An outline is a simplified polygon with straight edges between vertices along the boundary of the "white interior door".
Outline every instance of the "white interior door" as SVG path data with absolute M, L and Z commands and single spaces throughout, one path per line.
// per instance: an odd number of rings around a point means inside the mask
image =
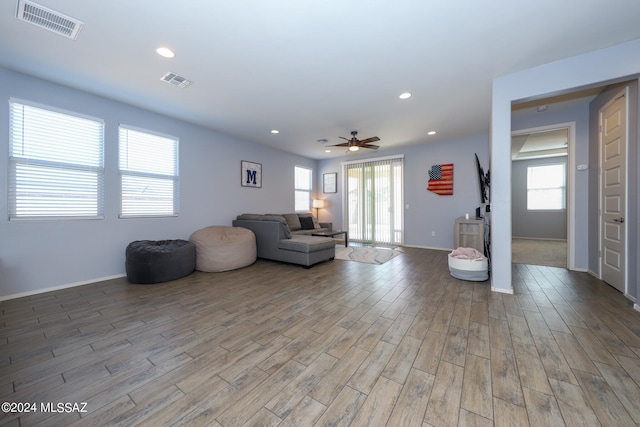
M 600 257 L 601 279 L 625 294 L 626 288 L 626 162 L 627 126 L 627 102 L 626 91 L 623 91 L 599 111 L 600 129 L 600 234 Z

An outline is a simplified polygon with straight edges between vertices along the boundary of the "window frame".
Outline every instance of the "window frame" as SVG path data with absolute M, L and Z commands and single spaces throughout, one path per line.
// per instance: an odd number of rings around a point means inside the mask
M 313 191 L 313 168 L 303 166 L 296 165 L 294 168 L 294 212 L 311 212 L 311 207 Z M 308 172 L 308 188 L 303 187 L 299 185 L 298 178 L 298 170 L 303 170 Z M 298 209 L 298 196 L 301 194 L 306 194 L 306 208 L 302 209 Z
M 9 98 L 9 118 L 8 189 L 7 212 L 9 221 L 105 219 L 105 169 L 104 165 L 105 151 L 105 123 L 102 119 L 55 107 L 14 98 Z M 20 207 L 20 194 L 22 192 L 40 192 L 40 201 L 36 201 L 37 195 L 25 196 L 25 200 L 30 201 L 32 206 Z M 78 144 L 88 143 L 94 144 L 81 151 L 89 156 L 73 158 L 78 152 Z M 22 209 L 37 209 L 42 208 L 46 211 L 39 213 L 18 213 Z M 41 116 L 34 115 L 26 116 L 28 109 L 42 111 Z M 22 155 L 16 154 L 16 145 L 23 146 L 19 150 L 31 152 Z M 27 176 L 17 171 L 21 168 L 30 172 Z M 67 125 L 64 129 L 51 130 L 62 124 Z M 37 183 L 38 181 L 52 184 L 47 187 Z M 29 139 L 36 142 L 28 147 Z M 20 190 L 24 188 L 32 186 L 31 190 Z M 60 150 L 63 146 L 67 148 L 67 152 Z M 70 120 L 66 123 L 62 120 L 66 117 Z M 83 126 L 81 121 L 91 122 Z M 61 134 L 55 131 L 66 130 Z M 15 131 L 14 126 L 20 127 Z M 33 124 L 33 128 L 26 127 Z
M 120 205 L 118 217 L 122 219 L 147 218 L 161 218 L 178 217 L 180 212 L 180 191 L 179 156 L 179 138 L 174 136 L 121 123 L 118 127 L 118 169 L 119 181 Z M 128 169 L 123 167 L 123 131 L 130 131 L 134 134 L 142 134 L 147 138 L 152 139 L 157 138 L 156 142 L 160 143 L 167 142 L 174 143 L 172 163 L 173 173 L 163 173 L 149 169 L 145 170 Z M 125 187 L 124 182 L 127 177 L 140 180 L 168 180 L 172 182 L 172 212 L 164 211 L 129 213 L 125 213 Z M 126 143 L 137 143 L 128 139 L 129 135 L 127 132 L 127 139 Z

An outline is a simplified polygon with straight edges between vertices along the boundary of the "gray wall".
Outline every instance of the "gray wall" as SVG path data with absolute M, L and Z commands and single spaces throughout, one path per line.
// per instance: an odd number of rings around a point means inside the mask
M 454 246 L 454 227 L 455 219 L 469 213 L 474 216 L 476 207 L 480 206 L 480 194 L 474 153 L 477 153 L 481 164 L 486 172 L 489 166 L 488 157 L 488 135 L 430 143 L 425 140 L 424 144 L 347 156 L 346 158 L 320 161 L 318 169 L 319 178 L 323 173 L 338 172 L 338 182 L 342 183 L 342 171 L 341 162 L 369 158 L 381 157 L 398 154 L 404 154 L 404 245 L 411 246 L 451 250 Z M 433 164 L 454 163 L 454 196 L 440 196 L 427 190 L 428 172 Z M 320 210 L 320 220 L 325 221 L 332 221 L 335 228 L 342 228 L 342 205 L 343 189 L 339 184 L 337 193 L 317 195 L 327 201 L 327 208 Z M 436 235 L 432 236 L 434 230 Z
M 529 211 L 527 208 L 527 168 L 530 166 L 536 166 L 563 163 L 566 171 L 567 160 L 566 156 L 560 157 L 538 159 L 522 160 L 512 161 L 512 233 L 513 237 L 518 237 L 565 240 L 567 237 L 567 214 L 566 209 L 561 211 Z
M 124 274 L 124 248 L 132 240 L 188 238 L 193 231 L 209 225 L 231 225 L 231 220 L 239 213 L 294 211 L 294 165 L 316 168 L 316 161 L 232 138 L 210 130 L 79 91 L 57 85 L 0 68 L 0 81 L 11 83 L 0 85 L 0 125 L 4 136 L 0 140 L 0 211 L 0 298 L 36 292 L 40 290 L 88 282 Z M 105 119 L 105 220 L 7 221 L 8 121 L 9 97 L 21 99 Z M 117 167 L 117 127 L 121 123 L 176 136 L 180 141 L 181 212 L 178 218 L 134 219 L 119 219 L 119 183 Z M 263 165 L 263 188 L 240 187 L 240 160 L 259 162 Z

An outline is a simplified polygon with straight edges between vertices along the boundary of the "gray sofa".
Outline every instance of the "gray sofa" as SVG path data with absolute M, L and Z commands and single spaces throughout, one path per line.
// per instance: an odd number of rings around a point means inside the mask
M 320 262 L 335 259 L 335 239 L 310 235 L 314 232 L 331 231 L 332 223 L 321 223 L 313 222 L 313 228 L 303 229 L 300 223 L 300 229 L 293 215 L 298 216 L 298 222 L 301 217 L 311 216 L 311 214 L 241 214 L 233 222 L 233 226 L 247 228 L 255 233 L 257 248 L 257 256 L 261 258 L 297 264 L 309 267 Z M 288 220 L 292 223 L 293 231 L 290 226 Z M 308 220 L 301 220 L 308 225 Z

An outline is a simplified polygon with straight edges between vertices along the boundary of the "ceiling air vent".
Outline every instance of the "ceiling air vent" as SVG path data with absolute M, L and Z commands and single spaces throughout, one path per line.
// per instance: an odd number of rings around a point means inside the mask
M 26 0 L 18 0 L 17 18 L 21 20 L 75 40 L 84 24 L 76 19 L 66 16 L 30 1 Z
M 173 85 L 184 89 L 185 88 L 191 85 L 193 82 L 185 78 L 174 73 L 169 72 L 162 77 L 161 80 Z

